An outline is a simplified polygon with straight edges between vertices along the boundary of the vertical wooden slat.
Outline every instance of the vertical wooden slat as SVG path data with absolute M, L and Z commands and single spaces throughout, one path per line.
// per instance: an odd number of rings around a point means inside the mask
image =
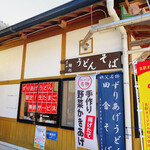
M 62 41 L 61 54 L 61 61 L 64 61 L 66 58 L 66 32 L 62 33 Z M 65 69 L 65 65 L 63 64 L 61 64 L 61 70 L 64 70 Z M 64 74 L 61 74 L 61 78 L 65 77 L 64 76 Z
M 67 143 L 66 141 L 67 147 L 67 149 L 65 150 L 71 150 L 72 141 L 71 132 L 70 130 L 66 130 L 67 138 L 66 137 Z
M 133 97 L 132 92 L 132 85 L 131 87 L 132 77 L 131 68 L 132 68 L 130 64 L 129 69 L 129 74 L 130 78 L 129 76 L 130 84 L 130 99 L 131 113 L 131 125 L 133 128 L 134 124 L 134 116 L 133 111 L 134 113 L 133 108 L 134 110 L 133 103 L 132 95 Z M 130 48 L 131 38 L 131 34 L 128 30 L 127 34 L 128 46 L 128 50 L 130 50 L 131 46 Z M 132 56 L 131 55 L 127 56 L 129 57 L 129 62 L 132 61 Z M 132 131 L 132 135 L 133 135 L 134 135 L 135 138 L 134 129 L 132 128 L 131 127 Z M 134 139 L 133 136 L 132 137 L 132 143 L 134 143 Z M 134 144 L 132 144 L 133 150 L 134 148 Z
M 62 134 L 63 132 L 62 137 L 62 145 L 61 150 L 67 150 L 67 142 L 68 144 L 67 139 L 67 135 L 66 130 L 63 130 Z
M 45 144 L 46 148 L 47 149 L 57 150 L 57 147 L 58 141 L 54 141 L 52 140 L 46 139 L 46 146 Z M 58 132 L 58 129 L 56 128 L 47 128 L 47 130 L 54 131 Z
M 57 146 L 57 150 L 62 150 L 62 133 L 63 129 L 59 128 L 58 129 L 58 137 L 57 142 L 58 140 Z
M 0 119 L 0 136 L 2 136 L 3 126 L 3 120 Z
M 21 80 L 25 79 L 24 78 L 25 67 L 26 53 L 27 44 L 26 41 L 24 41 L 23 50 L 22 62 L 21 75 Z
M 71 131 L 71 135 L 72 139 L 71 137 L 72 142 L 72 146 L 71 150 L 74 150 L 75 148 L 75 138 L 74 131 Z

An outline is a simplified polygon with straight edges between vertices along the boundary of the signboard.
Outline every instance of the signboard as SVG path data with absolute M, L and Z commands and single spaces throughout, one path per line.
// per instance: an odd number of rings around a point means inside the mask
M 46 133 L 46 137 L 47 139 L 57 141 L 57 133 L 58 132 L 54 131 L 47 130 Z
M 35 112 L 36 110 L 36 105 L 37 95 L 38 83 L 32 83 L 30 84 L 23 84 L 22 87 L 22 93 L 25 93 L 25 102 L 28 102 L 28 112 Z
M 53 82 L 42 82 L 44 83 L 39 83 L 38 99 L 37 108 L 37 112 L 48 113 L 53 114 L 57 114 L 57 92 L 54 92 L 54 87 Z
M 84 76 L 78 75 L 76 78 L 76 82 L 75 101 L 75 121 L 74 125 L 75 131 L 75 147 L 87 148 L 88 149 L 97 150 L 98 148 L 97 144 L 96 127 L 96 75 Z
M 41 113 L 56 114 L 57 114 L 57 96 L 58 96 L 57 92 L 54 92 L 54 87 L 53 82 L 45 82 L 37 84 L 39 83 L 23 84 L 22 87 L 22 93 L 25 93 L 25 102 L 28 102 L 28 112 L 36 112 L 36 102 L 37 100 L 37 112 Z M 37 99 L 37 90 L 38 92 L 38 100 Z
M 98 129 L 99 145 L 99 149 L 102 150 L 125 150 L 124 135 L 124 127 L 123 108 L 123 95 L 122 90 L 123 92 L 122 85 L 122 72 L 118 72 L 114 73 L 105 73 L 100 74 L 97 76 L 98 82 Z
M 101 70 L 110 69 L 114 69 L 121 68 L 121 52 L 115 52 L 113 53 L 108 53 L 97 55 L 85 57 L 81 57 L 72 59 L 69 59 L 65 60 L 65 70 L 60 72 L 63 73 L 67 73 L 80 72 Z
M 142 125 L 143 133 L 144 139 L 143 137 L 144 143 L 144 150 L 149 150 L 150 148 L 150 60 L 146 60 L 148 61 L 145 61 L 137 63 L 137 71 L 138 79 L 139 91 L 140 105 L 140 109 L 142 109 L 141 113 Z
M 35 148 L 44 149 L 45 143 L 46 128 L 47 127 L 40 126 L 36 126 L 35 132 L 34 145 Z

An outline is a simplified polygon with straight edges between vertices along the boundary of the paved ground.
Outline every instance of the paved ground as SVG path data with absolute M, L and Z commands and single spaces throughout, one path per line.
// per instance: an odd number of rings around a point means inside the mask
M 1 141 L 0 142 L 0 150 L 30 150 L 16 145 L 15 145 Z
M 0 150 L 18 150 L 4 145 L 2 145 L 0 144 Z

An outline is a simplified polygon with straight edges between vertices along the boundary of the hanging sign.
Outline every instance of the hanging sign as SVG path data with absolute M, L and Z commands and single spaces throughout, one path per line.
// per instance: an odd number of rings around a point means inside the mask
M 90 56 L 86 57 L 82 57 L 71 59 L 69 59 L 65 60 L 65 70 L 60 72 L 63 73 L 67 73 L 80 72 L 101 70 L 108 69 L 114 69 L 121 68 L 121 52 L 116 52 L 112 53 L 106 53 L 98 55 Z
M 99 149 L 98 148 L 97 144 L 96 127 L 96 75 L 90 75 L 88 76 L 77 76 L 75 80 L 76 80 L 75 102 L 75 121 L 74 125 L 75 131 L 75 144 L 77 150 L 77 147 L 85 148 L 95 150 Z
M 44 149 L 45 144 L 46 132 L 46 127 L 40 126 L 36 126 L 35 133 L 34 146 L 35 148 Z
M 123 100 L 122 77 L 122 72 L 117 72 L 115 73 L 105 73 L 100 74 L 97 76 L 98 82 L 98 130 L 99 146 L 99 150 L 125 150 L 124 135 L 124 127 L 123 108 Z
M 143 132 L 144 138 L 143 137 L 144 143 L 144 150 L 149 150 L 150 148 L 150 60 L 146 60 L 148 61 L 145 61 L 137 63 L 137 73 L 138 79 L 139 91 L 140 105 L 140 109 L 142 109 L 141 113 L 142 125 Z

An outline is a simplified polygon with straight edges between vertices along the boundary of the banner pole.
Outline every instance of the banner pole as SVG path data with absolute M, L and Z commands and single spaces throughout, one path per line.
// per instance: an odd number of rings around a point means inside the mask
M 136 92 L 136 97 L 137 105 L 138 119 L 139 131 L 140 135 L 141 149 L 142 150 L 143 150 L 143 138 L 142 129 L 141 118 L 140 109 L 139 96 L 137 82 L 136 78 L 136 74 L 135 70 L 136 70 L 135 66 L 137 63 L 138 62 L 133 62 L 134 77 L 134 81 L 135 85 L 134 87 Z

